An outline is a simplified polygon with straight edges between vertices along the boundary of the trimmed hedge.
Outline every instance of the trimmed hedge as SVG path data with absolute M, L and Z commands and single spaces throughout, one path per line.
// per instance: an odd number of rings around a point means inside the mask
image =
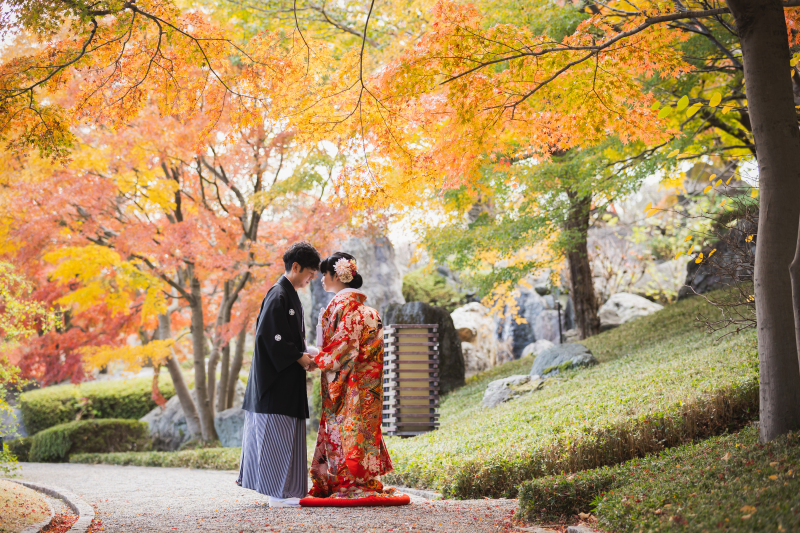
M 800 431 L 784 435 L 769 443 L 759 444 L 757 427 L 750 426 L 735 434 L 711 438 L 698 443 L 670 449 L 657 454 L 618 465 L 566 475 L 548 476 L 523 483 L 520 489 L 520 517 L 532 521 L 568 521 L 579 513 L 594 512 L 599 520 L 598 526 L 603 530 L 623 532 L 650 531 L 800 531 Z
M 137 451 L 149 448 L 150 440 L 147 424 L 135 420 L 113 419 L 94 419 L 77 421 L 58 425 L 42 431 L 33 436 L 28 459 L 33 462 L 67 462 L 71 454 L 84 453 L 99 453 Z
M 139 419 L 158 405 L 151 398 L 152 378 L 136 378 L 128 380 L 89 382 L 78 385 L 60 385 L 39 389 L 22 394 L 19 403 L 23 423 L 28 433 L 33 435 L 47 428 L 73 421 L 93 418 L 104 419 Z M 162 375 L 159 380 L 159 388 L 166 399 L 171 398 L 175 393 L 170 377 Z
M 88 453 L 76 454 L 70 457 L 70 463 L 93 464 L 108 464 L 128 466 L 175 467 L 221 470 L 238 470 L 241 453 L 241 448 L 200 448 L 173 452 L 159 452 L 155 451 L 132 453 Z

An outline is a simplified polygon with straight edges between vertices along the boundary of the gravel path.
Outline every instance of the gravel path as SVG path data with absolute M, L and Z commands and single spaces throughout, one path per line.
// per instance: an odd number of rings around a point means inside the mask
M 359 533 L 395 531 L 480 532 L 523 531 L 510 519 L 517 508 L 517 500 L 427 501 L 414 495 L 409 506 L 383 508 L 321 509 L 268 509 L 264 495 L 235 486 L 236 472 L 227 471 L 100 465 L 22 463 L 22 479 L 62 488 L 78 494 L 89 504 L 95 506 L 97 514 L 108 532 L 134 532 L 210 531 L 241 532 L 268 531 L 289 533 L 334 531 Z

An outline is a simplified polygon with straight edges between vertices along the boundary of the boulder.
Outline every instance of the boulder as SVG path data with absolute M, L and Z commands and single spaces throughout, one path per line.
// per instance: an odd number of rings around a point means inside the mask
M 522 353 L 522 357 L 534 356 L 535 357 L 539 355 L 544 351 L 554 346 L 554 343 L 550 341 L 545 339 L 537 340 L 537 341 L 526 346 Z
M 596 364 L 597 361 L 588 348 L 581 344 L 577 343 L 570 343 L 568 344 L 556 345 L 544 351 L 534 360 L 530 373 L 531 376 L 540 376 L 545 377 L 558 374 L 562 369 L 565 370 L 571 368 Z
M 465 366 L 465 378 L 471 377 L 487 370 L 493 367 L 492 362 L 489 358 L 489 354 L 474 344 L 469 342 L 462 342 L 461 345 Z
M 214 424 L 220 441 L 223 447 L 241 447 L 245 413 L 240 407 L 236 406 L 216 414 L 214 420 Z
M 489 382 L 482 401 L 482 405 L 487 408 L 493 408 L 502 403 L 518 396 L 535 391 L 541 386 L 543 382 L 538 376 L 522 375 L 514 375 L 509 377 Z
M 577 329 L 573 328 L 568 330 L 564 333 L 564 343 L 569 343 L 578 342 L 580 339 L 580 334 Z
M 495 321 L 488 309 L 479 303 L 473 302 L 458 308 L 451 313 L 452 320 L 462 344 L 462 351 L 465 363 L 465 377 L 469 377 L 489 369 L 498 363 L 500 353 L 506 348 L 498 339 L 495 332 L 496 328 Z
M 148 424 L 154 450 L 174 451 L 179 449 L 181 445 L 189 441 L 191 437 L 187 425 L 186 418 L 177 395 L 169 399 L 163 409 L 158 406 L 139 420 Z M 235 407 L 240 407 L 243 401 L 245 388 L 241 381 L 237 380 L 234 402 Z M 192 399 L 196 402 L 195 390 L 193 388 L 190 392 Z
M 653 302 L 635 294 L 627 293 L 618 293 L 611 296 L 608 300 L 599 310 L 598 314 L 601 324 L 601 329 L 609 329 L 643 316 L 647 316 L 664 308 L 662 305 Z
M 395 324 L 438 324 L 439 329 L 440 385 L 440 390 L 442 394 L 464 385 L 465 379 L 465 363 L 460 340 L 450 315 L 446 309 L 436 307 L 420 302 L 413 302 L 400 305 L 396 304 L 389 305 L 383 317 L 384 326 Z

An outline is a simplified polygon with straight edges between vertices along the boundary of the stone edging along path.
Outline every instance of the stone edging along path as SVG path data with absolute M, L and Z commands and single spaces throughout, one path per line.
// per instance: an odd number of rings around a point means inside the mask
M 23 529 L 21 533 L 39 533 L 43 529 L 51 524 L 55 516 L 55 512 L 53 507 L 47 499 L 44 499 L 45 503 L 46 503 L 49 510 L 49 516 L 43 520 L 38 523 L 33 524 L 24 529 Z M 16 484 L 21 484 L 21 483 L 7 479 L 3 481 L 8 481 L 18 483 Z
M 5 480 L 16 483 L 58 499 L 64 501 L 73 511 L 78 516 L 78 520 L 72 526 L 68 533 L 86 533 L 95 517 L 94 509 L 74 493 L 64 490 L 25 481 L 10 479 Z M 45 526 L 49 525 L 53 518 L 53 511 L 51 507 L 51 516 L 47 521 L 36 525 L 37 529 L 29 528 L 32 532 L 41 530 Z

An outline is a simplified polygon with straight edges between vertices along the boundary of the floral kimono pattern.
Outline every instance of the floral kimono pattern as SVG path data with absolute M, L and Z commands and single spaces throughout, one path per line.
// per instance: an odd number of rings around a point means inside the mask
M 380 476 L 394 470 L 382 436 L 381 428 L 383 395 L 383 369 L 384 347 L 382 321 L 377 311 L 363 304 L 367 296 L 358 290 L 347 289 L 337 294 L 320 317 L 321 334 L 320 351 L 314 360 L 322 371 L 321 382 L 322 409 L 316 447 L 311 466 L 312 488 L 309 495 L 316 497 L 358 498 L 384 495 Z

